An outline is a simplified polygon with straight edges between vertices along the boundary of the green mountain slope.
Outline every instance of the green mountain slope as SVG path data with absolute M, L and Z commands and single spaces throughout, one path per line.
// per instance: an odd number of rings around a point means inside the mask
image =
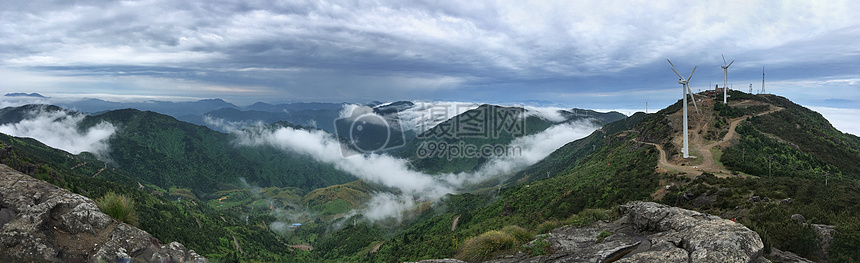
M 602 218 L 602 211 L 590 208 L 605 208 L 632 200 L 653 200 L 672 205 L 719 215 L 728 220 L 737 220 L 760 234 L 769 250 L 774 247 L 817 260 L 829 259 L 835 262 L 855 262 L 860 260 L 860 245 L 857 241 L 860 230 L 860 182 L 849 172 L 858 167 L 860 163 L 846 163 L 852 156 L 841 159 L 831 153 L 853 154 L 856 137 L 833 130 L 820 115 L 797 106 L 782 98 L 766 95 L 754 96 L 740 94 L 732 96 L 737 100 L 753 100 L 768 103 L 769 107 L 782 107 L 786 110 L 743 120 L 737 129 L 738 139 L 732 140 L 719 159 L 729 168 L 751 175 L 721 178 L 705 173 L 699 176 L 670 171 L 658 172 L 658 152 L 656 147 L 636 141 L 649 141 L 664 145 L 670 156 L 677 153 L 672 142 L 675 131 L 668 115 L 677 113 L 682 104 L 677 103 L 655 114 L 636 114 L 625 120 L 609 124 L 588 137 L 567 144 L 542 161 L 517 174 L 515 180 L 522 183 L 493 192 L 447 196 L 438 207 L 424 212 L 407 227 L 388 238 L 364 239 L 348 246 L 358 248 L 370 246 L 367 240 L 387 240 L 375 254 L 355 248 L 348 257 L 381 262 L 406 261 L 455 256 L 466 239 L 510 225 L 518 225 L 539 233 L 550 227 L 588 222 L 585 218 Z M 836 230 L 828 250 L 820 245 L 820 238 L 811 225 L 798 224 L 790 218 L 794 214 L 802 214 L 809 223 L 834 225 Z M 727 118 L 750 116 L 762 112 L 762 108 L 714 106 L 713 114 Z M 768 172 L 767 162 L 741 166 L 733 158 L 748 158 L 745 164 L 756 160 L 750 153 L 779 155 L 772 160 L 772 171 Z M 333 233 L 343 239 L 358 235 L 374 235 L 376 231 L 355 229 Z M 714 118 L 710 130 L 726 129 L 725 118 Z M 787 132 L 793 130 L 799 134 L 776 136 L 765 131 L 771 129 Z M 819 172 L 829 172 L 829 183 L 825 181 Z M 807 138 L 813 142 L 795 142 L 792 138 Z M 526 249 L 524 253 L 540 253 Z M 778 169 L 775 162 L 784 162 Z M 460 223 L 452 230 L 454 221 Z
M 484 104 L 475 109 L 467 111 L 441 123 L 424 132 L 401 148 L 395 154 L 403 158 L 409 159 L 411 164 L 417 169 L 429 173 L 451 173 L 475 171 L 489 160 L 492 156 L 475 156 L 463 157 L 445 149 L 451 149 L 465 145 L 471 145 L 479 147 L 486 145 L 504 147 L 519 137 L 537 134 L 558 123 L 530 114 L 523 120 L 510 120 L 504 112 L 524 113 L 524 108 L 506 107 Z M 565 120 L 562 122 L 571 122 L 581 120 L 587 120 L 598 126 L 624 118 L 623 114 L 615 112 L 601 113 L 589 110 L 574 109 L 570 111 L 563 111 L 559 113 Z M 456 128 L 469 124 L 478 126 L 487 124 L 483 128 L 479 127 Z M 506 125 L 494 123 L 497 121 L 507 121 Z M 491 115 L 496 112 L 503 112 L 498 116 Z M 481 120 L 473 121 L 476 116 Z M 465 131 L 466 135 L 458 134 Z
M 73 155 L 63 151 L 51 148 L 33 139 L 16 137 L 0 134 L 0 162 L 29 175 L 93 199 L 99 198 L 109 192 L 113 192 L 130 197 L 135 201 L 135 209 L 139 217 L 139 227 L 156 237 L 164 244 L 177 241 L 210 259 L 225 261 L 245 260 L 262 261 L 308 261 L 307 253 L 291 250 L 286 245 L 288 240 L 268 230 L 267 226 L 272 220 L 268 213 L 259 213 L 249 217 L 247 223 L 239 220 L 238 215 L 228 210 L 216 210 L 192 199 L 177 201 L 178 196 L 163 192 L 153 185 L 148 185 L 141 189 L 138 184 L 139 180 L 122 169 L 107 165 L 90 154 Z M 247 254 L 237 252 L 232 242 L 234 235 Z
M 176 187 L 190 188 L 198 195 L 211 193 L 218 190 L 229 189 L 240 185 L 240 177 L 256 185 L 283 187 L 298 187 L 309 191 L 317 188 L 354 181 L 354 177 L 336 169 L 332 165 L 322 164 L 305 155 L 286 152 L 269 147 L 246 147 L 233 144 L 234 135 L 213 131 L 205 127 L 179 121 L 172 117 L 152 112 L 124 109 L 86 117 L 81 123 L 79 129 L 84 130 L 102 122 L 110 122 L 119 129 L 109 140 L 110 150 L 109 157 L 111 162 L 131 174 L 135 180 L 165 188 Z M 6 123 L 19 121 L 35 111 L 55 111 L 63 109 L 54 106 L 36 105 L 28 105 L 23 107 L 7 108 L 0 111 L 0 120 Z M 287 123 L 279 123 L 283 126 L 292 126 Z
M 84 126 L 104 121 L 110 122 L 120 127 L 118 132 L 110 139 L 111 157 L 120 167 L 147 181 L 163 187 L 178 186 L 191 188 L 200 192 L 209 192 L 216 189 L 223 189 L 220 184 L 237 184 L 239 177 L 260 185 L 280 187 L 298 187 L 308 190 L 351 181 L 353 177 L 336 169 L 332 166 L 319 163 L 308 156 L 276 150 L 269 147 L 247 147 L 232 145 L 233 135 L 216 132 L 204 127 L 178 121 L 172 117 L 155 113 L 128 109 L 108 112 L 100 115 L 93 116 L 85 121 Z

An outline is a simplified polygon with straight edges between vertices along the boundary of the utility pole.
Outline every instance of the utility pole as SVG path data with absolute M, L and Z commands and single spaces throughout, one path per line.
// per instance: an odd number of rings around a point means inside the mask
M 772 176 L 771 167 L 771 163 L 773 158 L 774 157 L 770 156 L 768 158 L 769 175 L 770 176 Z
M 829 173 L 827 172 L 824 173 L 825 181 L 825 185 L 829 184 L 828 183 Z

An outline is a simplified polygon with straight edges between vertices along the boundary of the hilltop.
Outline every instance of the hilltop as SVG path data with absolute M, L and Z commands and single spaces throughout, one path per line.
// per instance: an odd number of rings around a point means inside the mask
M 558 226 L 571 225 L 585 227 L 611 213 L 627 200 L 650 200 L 714 215 L 740 223 L 759 234 L 764 242 L 764 255 L 769 258 L 800 258 L 795 254 L 815 260 L 840 262 L 860 259 L 856 237 L 860 230 L 860 222 L 856 219 L 860 212 L 860 187 L 857 182 L 858 163 L 848 163 L 858 157 L 860 138 L 834 129 L 821 115 L 781 97 L 766 94 L 754 95 L 733 91 L 728 106 L 716 101 L 715 94 L 697 94 L 699 113 L 690 113 L 691 149 L 695 159 L 680 159 L 680 101 L 656 113 L 648 114 L 639 113 L 607 125 L 587 137 L 567 144 L 540 162 L 520 172 L 497 194 L 488 191 L 478 195 L 453 196 L 444 202 L 446 208 L 420 220 L 381 248 L 372 258 L 384 261 L 451 257 L 463 252 L 461 244 L 471 238 L 515 224 L 541 235 Z M 558 249 L 552 243 L 542 247 L 508 247 L 493 255 L 520 253 L 539 255 Z M 539 235 L 530 244 L 544 244 Z M 450 229 L 452 222 L 458 223 L 456 232 Z M 489 201 L 483 195 L 497 196 Z M 689 109 L 696 112 L 691 102 Z

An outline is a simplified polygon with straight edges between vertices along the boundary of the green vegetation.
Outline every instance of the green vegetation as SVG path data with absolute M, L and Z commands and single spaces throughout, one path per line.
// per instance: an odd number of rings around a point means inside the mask
M 110 192 L 99 198 L 94 200 L 101 211 L 110 216 L 120 221 L 133 225 L 138 225 L 138 216 L 134 208 L 134 201 L 129 197 L 117 194 L 113 192 Z
M 216 191 L 235 188 L 242 185 L 239 178 L 245 178 L 249 183 L 277 187 L 297 187 L 309 191 L 317 188 L 354 181 L 354 177 L 336 169 L 331 165 L 319 163 L 309 156 L 287 152 L 267 146 L 253 147 L 243 147 L 234 145 L 234 135 L 213 131 L 205 127 L 182 122 L 166 115 L 129 109 L 112 111 L 86 118 L 82 124 L 84 128 L 106 121 L 118 126 L 119 130 L 110 140 L 111 149 L 110 158 L 120 167 L 144 183 L 150 183 L 163 188 L 176 187 L 188 188 L 201 198 Z M 286 123 L 280 123 L 270 128 L 286 127 L 303 129 Z
M 738 139 L 733 145 L 711 151 L 727 169 L 745 177 L 718 178 L 707 173 L 695 178 L 655 173 L 658 151 L 651 146 L 634 140 L 661 144 L 670 155 L 678 151 L 671 142 L 673 131 L 666 116 L 681 109 L 678 102 L 655 114 L 639 114 L 608 124 L 585 138 L 566 144 L 539 163 L 511 175 L 498 193 L 495 183 L 477 186 L 475 192 L 451 195 L 415 206 L 403 220 L 369 222 L 362 216 L 348 213 L 362 206 L 374 192 L 397 192 L 393 190 L 363 182 L 300 155 L 290 155 L 271 147 L 235 147 L 220 141 L 231 141 L 229 134 L 216 133 L 157 114 L 130 110 L 111 112 L 87 119 L 92 122 L 108 120 L 119 125 L 122 131 L 112 140 L 112 154 L 122 169 L 112 167 L 93 177 L 105 165 L 90 154 L 70 155 L 28 139 L 0 135 L 0 160 L 11 167 L 88 197 L 100 197 L 112 192 L 134 201 L 140 227 L 162 241 L 179 241 L 203 255 L 220 262 L 334 261 L 339 262 L 397 262 L 456 256 L 468 260 L 487 259 L 521 250 L 538 256 L 553 252 L 542 234 L 566 224 L 581 228 L 602 220 L 610 221 L 618 219 L 618 205 L 633 200 L 648 200 L 661 185 L 671 185 L 660 202 L 736 220 L 760 234 L 768 250 L 774 247 L 819 260 L 819 239 L 811 224 L 835 225 L 837 231 L 829 249 L 831 262 L 860 262 L 860 138 L 835 131 L 820 115 L 774 95 L 732 94 L 732 100 L 750 99 L 749 107 L 714 106 L 720 132 L 725 132 L 729 119 L 774 109 L 761 104 L 768 103 L 785 110 L 745 120 L 737 127 Z M 411 160 L 416 167 L 433 172 L 471 171 L 487 160 Z M 527 119 L 528 135 L 550 127 L 548 122 L 534 117 Z M 312 244 L 314 251 L 294 250 L 287 245 Z M 469 143 L 505 143 L 513 138 L 501 136 L 498 140 L 473 141 Z M 810 224 L 804 225 L 790 219 L 793 214 L 802 214 Z M 246 253 L 241 255 L 231 243 L 234 235 Z M 603 230 L 596 238 L 609 238 L 613 233 Z M 297 221 L 302 227 L 287 227 Z M 493 186 L 493 192 L 479 189 Z
M 0 162 L 31 176 L 96 200 L 102 197 L 112 195 L 125 197 L 124 201 L 112 202 L 127 210 L 132 207 L 121 203 L 134 203 L 133 210 L 137 213 L 138 227 L 152 235 L 163 243 L 177 241 L 211 259 L 221 262 L 250 261 L 308 261 L 311 257 L 307 252 L 295 251 L 286 246 L 286 240 L 268 229 L 268 224 L 274 220 L 267 212 L 249 216 L 247 225 L 238 219 L 241 213 L 233 210 L 217 211 L 203 205 L 194 204 L 193 200 L 178 202 L 176 197 L 167 198 L 153 193 L 165 193 L 164 189 L 138 189 L 137 181 L 121 169 L 110 167 L 94 177 L 92 176 L 106 165 L 90 154 L 71 155 L 65 152 L 48 147 L 32 139 L 13 137 L 0 133 Z M 235 235 L 246 254 L 238 254 L 232 243 L 232 235 Z M 104 198 L 102 200 L 123 200 L 120 198 Z
M 500 195 L 491 203 L 484 205 L 487 200 L 486 196 L 466 194 L 448 197 L 439 203 L 440 208 L 428 210 L 413 223 L 387 241 L 380 251 L 370 257 L 372 261 L 388 262 L 450 257 L 458 253 L 458 248 L 469 238 L 510 225 L 517 225 L 527 229 L 536 229 L 546 221 L 563 220 L 588 208 L 602 208 L 583 212 L 580 217 L 590 220 L 612 220 L 614 214 L 607 210 L 631 200 L 646 200 L 657 187 L 661 177 L 653 172 L 657 162 L 657 151 L 652 147 L 632 142 L 628 134 L 608 136 L 601 139 L 605 145 L 583 159 L 579 165 L 543 180 L 531 183 L 503 188 Z M 577 151 L 580 147 L 574 143 L 561 147 L 556 153 L 563 154 L 567 151 Z M 459 225 L 455 231 L 451 231 L 451 223 L 455 215 L 460 215 Z
M 603 230 L 596 236 L 597 240 L 596 242 L 602 242 L 602 240 L 612 235 L 614 233 L 607 231 Z
M 463 244 L 462 248 L 456 257 L 468 261 L 473 261 L 486 260 L 503 251 L 515 248 L 531 240 L 532 234 L 518 226 L 513 225 L 504 227 L 500 230 L 492 230 L 475 237 L 467 239 Z
M 617 207 L 612 209 L 585 209 L 580 212 L 576 214 L 572 215 L 565 220 L 565 224 L 574 226 L 579 227 L 589 226 L 598 221 L 610 221 L 618 218 Z
M 485 104 L 477 108 L 453 117 L 426 131 L 417 138 L 408 142 L 405 146 L 397 150 L 395 154 L 403 158 L 409 159 L 411 164 L 419 170 L 429 173 L 453 173 L 478 170 L 490 158 L 462 158 L 458 157 L 448 158 L 449 156 L 437 154 L 429 154 L 429 157 L 418 157 L 419 150 L 428 150 L 427 142 L 437 143 L 446 143 L 450 146 L 465 145 L 484 146 L 507 145 L 518 136 L 531 135 L 541 132 L 552 126 L 555 123 L 536 116 L 529 116 L 525 118 L 523 126 L 524 130 L 512 133 L 502 128 L 487 128 L 487 133 L 479 136 L 433 136 L 441 134 L 449 134 L 448 130 L 458 125 L 465 116 L 484 116 L 479 112 L 493 112 L 492 108 L 510 110 L 515 109 L 510 107 L 503 107 Z M 589 110 L 576 110 L 577 114 L 566 112 L 561 113 L 568 121 L 583 120 L 591 120 L 596 126 L 623 119 L 624 115 L 616 112 L 600 113 Z M 491 134 L 491 131 L 498 131 L 498 134 Z M 487 120 L 492 121 L 493 117 Z
M 532 243 L 525 246 L 526 248 L 531 249 L 532 255 L 532 256 L 536 256 L 549 254 L 550 250 L 551 243 L 544 239 L 548 236 L 545 234 L 541 234 L 537 236 L 537 238 Z
M 557 220 L 549 220 L 540 224 L 536 227 L 535 232 L 538 234 L 543 234 L 547 233 L 552 230 L 563 225 L 561 221 Z

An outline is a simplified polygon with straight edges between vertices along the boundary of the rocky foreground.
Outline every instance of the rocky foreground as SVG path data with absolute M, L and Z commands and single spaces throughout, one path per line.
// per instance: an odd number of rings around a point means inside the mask
M 57 187 L 14 170 L 5 165 L 0 164 L 0 261 L 9 262 L 90 262 L 101 260 L 108 262 L 208 262 L 204 258 L 176 241 L 163 246 L 159 241 L 143 230 L 115 220 L 100 211 L 96 204 L 88 198 Z
M 771 262 L 763 257 L 764 244 L 757 233 L 738 223 L 715 216 L 693 211 L 650 202 L 634 201 L 621 206 L 622 217 L 614 222 L 599 222 L 589 227 L 578 228 L 569 226 L 558 228 L 550 232 L 544 239 L 550 243 L 551 254 L 533 257 L 522 253 L 494 259 L 487 262 L 721 262 Z M 424 260 L 423 263 L 438 262 L 463 262 L 455 259 Z M 608 237 L 598 238 L 603 230 L 612 233 Z

